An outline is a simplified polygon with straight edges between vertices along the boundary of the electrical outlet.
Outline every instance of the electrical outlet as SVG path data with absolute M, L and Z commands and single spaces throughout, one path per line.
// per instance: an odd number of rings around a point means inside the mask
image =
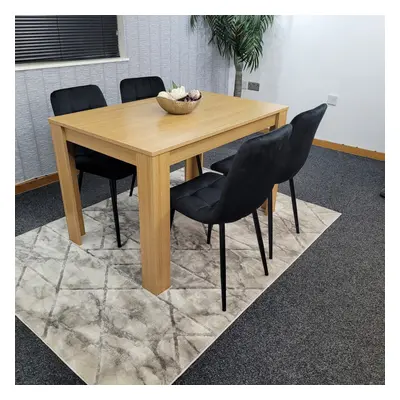
M 246 81 L 242 81 L 242 90 L 247 90 L 248 88 L 248 82 Z
M 248 90 L 257 91 L 259 91 L 260 85 L 258 82 L 248 82 Z
M 327 104 L 330 105 L 335 106 L 337 105 L 338 97 L 338 96 L 334 94 L 330 94 L 328 95 Z

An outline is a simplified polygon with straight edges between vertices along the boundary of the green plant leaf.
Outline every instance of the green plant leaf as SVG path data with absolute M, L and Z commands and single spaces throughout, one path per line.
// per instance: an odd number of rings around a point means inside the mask
M 172 83 L 172 89 L 175 89 L 179 87 L 173 80 Z
M 263 36 L 267 29 L 271 27 L 274 21 L 274 15 L 195 15 L 190 17 L 190 25 L 193 31 L 196 27 L 201 28 L 200 20 L 208 30 L 209 38 L 209 43 L 215 45 L 221 55 L 226 58 L 234 58 L 235 64 L 252 71 L 258 68 L 260 59 L 263 54 Z

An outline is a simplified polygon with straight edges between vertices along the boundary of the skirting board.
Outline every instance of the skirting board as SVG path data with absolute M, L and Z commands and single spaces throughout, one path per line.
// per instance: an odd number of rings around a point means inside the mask
M 56 173 L 51 174 L 31 179 L 26 181 L 20 182 L 15 185 L 15 195 L 20 194 L 40 187 L 45 186 L 58 181 L 59 180 L 57 171 Z
M 319 139 L 313 139 L 313 145 L 338 151 L 355 155 L 365 157 L 382 161 L 385 161 L 385 153 L 364 149 L 357 147 L 340 144 Z
M 319 139 L 314 139 L 313 145 L 355 155 L 369 158 L 384 161 L 385 159 L 385 153 L 378 152 L 359 148 L 342 144 L 339 144 Z M 15 184 L 15 195 L 20 194 L 40 187 L 45 186 L 58 181 L 58 173 L 54 173 L 44 176 L 35 178 L 22 182 Z

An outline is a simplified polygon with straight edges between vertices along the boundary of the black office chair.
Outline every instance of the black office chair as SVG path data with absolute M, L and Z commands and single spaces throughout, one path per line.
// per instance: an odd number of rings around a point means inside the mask
M 322 104 L 317 107 L 299 114 L 292 120 L 293 132 L 290 138 L 287 154 L 283 156 L 285 161 L 282 160 L 281 167 L 274 184 L 278 184 L 289 181 L 296 232 L 300 234 L 294 183 L 294 178 L 304 165 L 311 149 L 312 143 L 319 125 L 327 109 L 327 104 Z M 272 260 L 273 252 L 272 192 L 272 191 L 268 195 L 268 220 L 269 256 Z M 211 169 L 227 175 L 233 164 L 235 154 L 211 165 Z M 207 242 L 210 243 L 212 226 L 208 226 Z
M 89 173 L 109 179 L 109 180 L 116 232 L 118 247 L 122 247 L 121 243 L 117 203 L 117 180 L 133 175 L 134 180 L 136 176 L 136 168 L 135 166 L 75 144 L 75 157 L 76 167 L 79 171 L 79 176 L 78 180 L 79 186 L 79 190 L 81 190 L 84 173 Z M 51 103 L 55 116 L 73 113 L 98 108 L 107 106 L 105 99 L 99 87 L 95 85 L 88 85 L 57 90 L 51 93 Z
M 165 91 L 165 87 L 163 82 L 161 78 L 157 76 L 151 76 L 147 77 L 129 78 L 120 81 L 120 87 L 121 99 L 122 103 L 145 99 L 157 96 L 160 91 Z M 196 155 L 196 160 L 200 176 L 202 173 L 202 169 L 200 156 Z M 130 193 L 132 193 L 134 186 L 134 181 L 133 179 Z
M 291 125 L 287 125 L 270 134 L 251 139 L 244 143 L 240 148 L 232 164 L 230 172 L 227 176 L 210 172 L 204 174 L 177 186 L 171 188 L 171 227 L 173 222 L 174 213 L 177 211 L 192 219 L 205 224 L 219 224 L 221 276 L 222 310 L 226 311 L 226 270 L 225 247 L 225 224 L 239 220 L 252 213 L 256 230 L 258 243 L 264 268 L 265 275 L 269 275 L 257 210 L 265 200 L 268 194 L 272 189 L 276 179 L 274 172 L 281 153 L 288 144 L 288 138 L 292 130 Z

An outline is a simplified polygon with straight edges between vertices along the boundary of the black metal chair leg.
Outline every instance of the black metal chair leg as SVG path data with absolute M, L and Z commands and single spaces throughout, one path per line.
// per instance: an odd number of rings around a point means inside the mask
M 225 241 L 225 224 L 219 224 L 219 228 L 220 248 L 220 265 L 221 283 L 221 287 L 222 307 L 222 311 L 226 311 L 226 264 Z
M 174 217 L 175 211 L 175 209 L 171 209 L 170 212 L 170 227 L 172 227 Z
M 117 241 L 118 247 L 122 247 L 120 236 L 119 218 L 118 214 L 117 201 L 117 191 L 116 180 L 114 180 L 110 179 L 109 181 L 111 194 L 112 204 L 114 216 L 115 227 L 116 231 Z
M 272 206 L 272 189 L 271 192 L 268 197 L 268 247 L 269 259 L 272 260 L 273 254 L 272 255 L 273 241 L 274 240 L 273 233 L 273 222 L 272 217 L 273 219 Z
M 133 174 L 132 179 L 131 185 L 130 192 L 129 196 L 131 197 L 133 193 L 134 186 L 136 179 L 136 174 Z
M 211 240 L 211 236 L 212 232 L 213 224 L 208 224 L 207 240 L 207 244 L 210 244 Z
M 197 155 L 196 158 L 198 169 L 199 175 L 202 175 L 203 174 L 201 160 L 200 155 Z
M 293 178 L 292 178 L 290 179 L 289 180 L 290 188 L 292 204 L 294 217 L 295 222 L 296 232 L 298 234 L 300 233 L 299 226 L 299 222 L 298 218 L 297 207 L 295 191 Z
M 268 231 L 269 251 L 269 259 L 273 259 L 273 220 L 272 201 L 272 191 L 271 191 L 268 197 Z
M 82 184 L 83 180 L 83 176 L 84 172 L 82 171 L 79 172 L 78 181 L 79 191 L 81 191 Z
M 269 276 L 268 275 L 268 271 L 267 262 L 265 254 L 265 252 L 260 225 L 258 216 L 257 211 L 253 211 L 253 217 L 259 248 L 263 264 L 265 275 Z

